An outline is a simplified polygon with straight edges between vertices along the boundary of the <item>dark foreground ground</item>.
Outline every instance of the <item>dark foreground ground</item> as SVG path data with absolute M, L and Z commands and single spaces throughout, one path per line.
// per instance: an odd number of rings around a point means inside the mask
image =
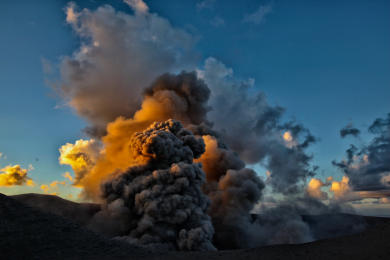
M 118 241 L 110 240 L 96 234 L 64 218 L 28 206 L 10 197 L 0 194 L 0 259 L 127 259 L 227 259 L 327 259 L 390 259 L 390 219 L 384 218 L 366 217 L 367 229 L 359 234 L 321 240 L 310 243 L 297 245 L 278 245 L 242 250 L 210 252 L 149 252 Z

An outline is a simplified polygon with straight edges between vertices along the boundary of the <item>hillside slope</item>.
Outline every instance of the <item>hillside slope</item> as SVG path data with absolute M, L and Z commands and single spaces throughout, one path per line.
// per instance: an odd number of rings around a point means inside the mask
M 360 233 L 352 235 L 326 239 L 299 245 L 279 245 L 262 247 L 250 249 L 212 252 L 170 252 L 160 253 L 143 250 L 115 240 L 111 240 L 96 234 L 69 220 L 60 216 L 45 212 L 37 208 L 33 208 L 10 197 L 0 194 L 0 245 L 1 259 L 18 259 L 22 258 L 31 259 L 166 259 L 243 259 L 247 260 L 256 259 L 355 259 L 389 259 L 390 253 L 390 219 L 384 218 L 366 217 L 367 229 Z

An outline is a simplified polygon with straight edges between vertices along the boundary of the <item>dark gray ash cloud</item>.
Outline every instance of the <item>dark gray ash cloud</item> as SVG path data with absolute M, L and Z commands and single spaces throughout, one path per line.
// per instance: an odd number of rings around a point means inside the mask
M 170 120 L 162 123 L 155 123 L 143 132 L 138 132 L 132 137 L 131 146 L 134 158 L 139 164 L 130 168 L 125 172 L 103 184 L 103 196 L 106 202 L 104 210 L 95 215 L 93 225 L 96 229 L 105 228 L 107 219 L 111 223 L 110 232 L 112 232 L 112 226 L 116 226 L 115 232 L 120 232 L 121 236 L 117 238 L 133 244 L 155 248 L 175 250 L 215 250 L 212 241 L 214 230 L 210 218 L 206 213 L 210 202 L 201 189 L 205 179 L 205 175 L 198 164 L 193 164 L 193 159 L 199 157 L 205 148 L 202 139 L 194 136 L 177 121 Z
M 184 71 L 177 75 L 166 73 L 158 77 L 149 87 L 144 90 L 144 98 L 152 97 L 162 103 L 167 111 L 166 113 L 171 117 L 181 121 L 185 125 L 193 124 L 196 125 L 207 122 L 206 115 L 211 108 L 207 104 L 210 94 L 210 90 L 203 80 L 198 79 L 195 72 L 186 72 Z

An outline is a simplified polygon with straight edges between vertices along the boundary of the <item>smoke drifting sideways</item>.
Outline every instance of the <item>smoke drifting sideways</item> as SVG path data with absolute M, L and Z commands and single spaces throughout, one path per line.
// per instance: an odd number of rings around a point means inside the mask
M 78 13 L 74 4 L 67 6 L 67 21 L 83 41 L 79 51 L 61 61 L 61 80 L 58 84 L 62 97 L 77 113 L 91 123 L 88 132 L 94 139 L 78 141 L 74 144 L 67 144 L 60 148 L 60 163 L 69 164 L 75 173 L 75 185 L 82 187 L 84 198 L 102 203 L 102 210 L 95 215 L 89 224 L 90 229 L 140 246 L 181 250 L 205 250 L 243 248 L 279 243 L 296 243 L 307 242 L 317 238 L 302 218 L 302 214 L 316 212 L 327 213 L 339 210 L 336 206 L 328 206 L 305 193 L 305 180 L 315 174 L 316 167 L 311 167 L 311 157 L 305 150 L 315 139 L 306 128 L 294 122 L 282 123 L 283 108 L 269 105 L 264 94 L 253 88 L 254 80 L 235 80 L 233 71 L 214 58 L 208 58 L 201 70 L 191 66 L 195 55 L 191 50 L 192 36 L 181 30 L 172 27 L 167 20 L 149 12 L 147 8 L 135 9 L 134 15 L 117 12 L 110 6 L 104 6 L 92 11 L 85 9 Z M 289 198 L 271 209 L 261 208 L 261 218 L 253 218 L 251 212 L 262 197 L 266 185 L 283 197 Z M 265 182 L 245 164 L 262 163 L 270 172 Z M 178 69 L 190 68 L 194 72 L 171 73 Z
M 345 181 L 348 185 L 349 192 L 345 192 L 344 199 L 354 200 L 364 198 L 388 198 L 390 195 L 390 114 L 388 114 L 386 118 L 379 118 L 374 121 L 368 129 L 369 132 L 375 136 L 370 143 L 359 148 L 353 144 L 346 152 L 348 158 L 339 162 L 335 161 L 332 163 L 345 173 Z
M 316 141 L 310 131 L 302 126 L 293 122 L 281 123 L 284 110 L 282 107 L 269 105 L 264 93 L 254 90 L 254 80 L 252 79 L 242 81 L 234 79 L 233 71 L 214 58 L 208 58 L 205 62 L 204 69 L 199 71 L 199 75 L 211 89 L 211 94 L 209 103 L 212 109 L 208 115 L 209 120 L 213 123 L 214 129 L 219 132 L 225 143 L 247 163 L 252 164 L 261 162 L 269 170 L 270 175 L 267 181 L 274 191 L 287 195 L 302 192 L 304 183 L 302 181 L 314 175 L 316 168 L 310 165 L 311 157 L 305 151 L 308 146 Z M 284 138 L 286 133 L 290 136 L 286 139 Z

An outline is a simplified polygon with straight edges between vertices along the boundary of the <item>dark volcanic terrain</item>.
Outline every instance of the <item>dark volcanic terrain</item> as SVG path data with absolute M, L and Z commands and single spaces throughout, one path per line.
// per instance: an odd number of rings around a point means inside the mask
M 390 218 L 364 217 L 367 224 L 366 230 L 357 234 L 333 238 L 329 238 L 309 243 L 296 245 L 276 245 L 250 249 L 212 252 L 150 252 L 115 240 L 111 240 L 90 231 L 81 226 L 85 218 L 96 210 L 94 205 L 81 206 L 86 215 L 77 217 L 71 204 L 58 215 L 42 211 L 43 205 L 33 205 L 32 200 L 28 201 L 28 196 L 10 197 L 0 194 L 0 245 L 1 259 L 133 259 L 226 259 L 345 259 L 389 259 L 390 253 L 389 243 L 390 239 Z M 47 198 L 47 200 L 54 200 L 60 203 L 61 199 L 57 198 L 53 199 Z M 307 220 L 313 222 L 313 218 L 305 216 Z M 63 200 L 62 203 L 72 203 Z
M 130 255 L 137 255 L 141 256 L 145 253 L 126 244 L 111 240 L 109 240 L 96 234 L 69 220 L 50 213 L 43 212 L 36 208 L 32 208 L 0 193 L 0 250 L 1 254 L 0 259 L 18 259 L 22 258 L 31 259 L 62 259 L 91 257 L 112 256 L 122 257 Z

